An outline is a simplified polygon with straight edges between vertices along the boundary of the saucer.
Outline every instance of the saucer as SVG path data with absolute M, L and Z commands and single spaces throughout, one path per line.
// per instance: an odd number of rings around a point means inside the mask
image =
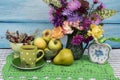
M 14 66 L 16 68 L 24 70 L 32 70 L 37 69 L 43 67 L 45 63 L 44 59 L 41 59 L 41 60 L 37 62 L 35 67 L 31 68 L 30 67 L 23 64 L 21 64 L 20 58 L 16 58 L 12 60 L 12 66 Z

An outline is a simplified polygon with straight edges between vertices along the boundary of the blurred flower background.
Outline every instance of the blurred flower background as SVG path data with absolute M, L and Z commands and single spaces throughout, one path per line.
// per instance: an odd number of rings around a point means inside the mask
M 99 0 L 93 0 L 92 4 L 86 0 L 42 0 L 45 2 L 50 6 L 49 17 L 51 23 L 53 24 L 55 28 L 53 30 L 53 37 L 57 39 L 63 38 L 65 34 L 66 35 L 74 34 L 71 41 L 72 45 L 79 45 L 83 42 L 85 43 L 89 43 L 90 41 L 94 39 L 96 41 L 103 36 L 103 32 L 102 25 L 100 25 L 102 20 L 103 20 L 110 17 L 116 13 L 116 12 L 117 11 L 113 10 L 106 9 L 104 3 Z

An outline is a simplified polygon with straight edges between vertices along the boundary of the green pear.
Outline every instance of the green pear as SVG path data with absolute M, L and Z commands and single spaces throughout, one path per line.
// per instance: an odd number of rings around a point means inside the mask
M 55 58 L 53 60 L 54 64 L 63 65 L 71 65 L 72 64 L 74 60 L 72 51 L 70 49 L 64 48 L 55 56 Z

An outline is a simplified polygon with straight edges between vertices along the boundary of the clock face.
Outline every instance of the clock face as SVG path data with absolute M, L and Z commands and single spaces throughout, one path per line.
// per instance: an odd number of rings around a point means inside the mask
M 106 62 L 109 57 L 110 47 L 108 45 L 104 44 L 92 44 L 91 46 L 90 44 L 89 50 L 89 54 L 91 61 L 95 63 L 102 64 Z

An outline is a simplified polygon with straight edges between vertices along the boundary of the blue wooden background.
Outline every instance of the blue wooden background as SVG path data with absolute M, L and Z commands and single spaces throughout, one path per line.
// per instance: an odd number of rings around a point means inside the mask
M 6 30 L 14 31 L 19 30 L 21 32 L 25 32 L 30 33 L 38 29 L 42 32 L 42 30 L 46 29 L 47 28 L 51 28 L 54 26 L 49 22 L 48 17 L 48 13 L 49 7 L 41 0 L 0 0 L 0 48 L 9 48 L 9 43 L 5 38 L 5 34 Z M 114 16 L 103 21 L 104 24 L 105 36 L 114 37 L 112 36 L 119 37 L 120 37 L 120 5 L 120 0 L 100 0 L 102 1 L 106 4 L 105 6 L 110 9 L 114 9 L 118 11 L 118 13 Z M 120 43 L 118 43 L 107 41 L 113 48 L 120 48 Z M 63 44 L 65 44 L 66 37 L 62 39 Z M 89 0 L 87 1 L 91 1 L 93 0 Z

